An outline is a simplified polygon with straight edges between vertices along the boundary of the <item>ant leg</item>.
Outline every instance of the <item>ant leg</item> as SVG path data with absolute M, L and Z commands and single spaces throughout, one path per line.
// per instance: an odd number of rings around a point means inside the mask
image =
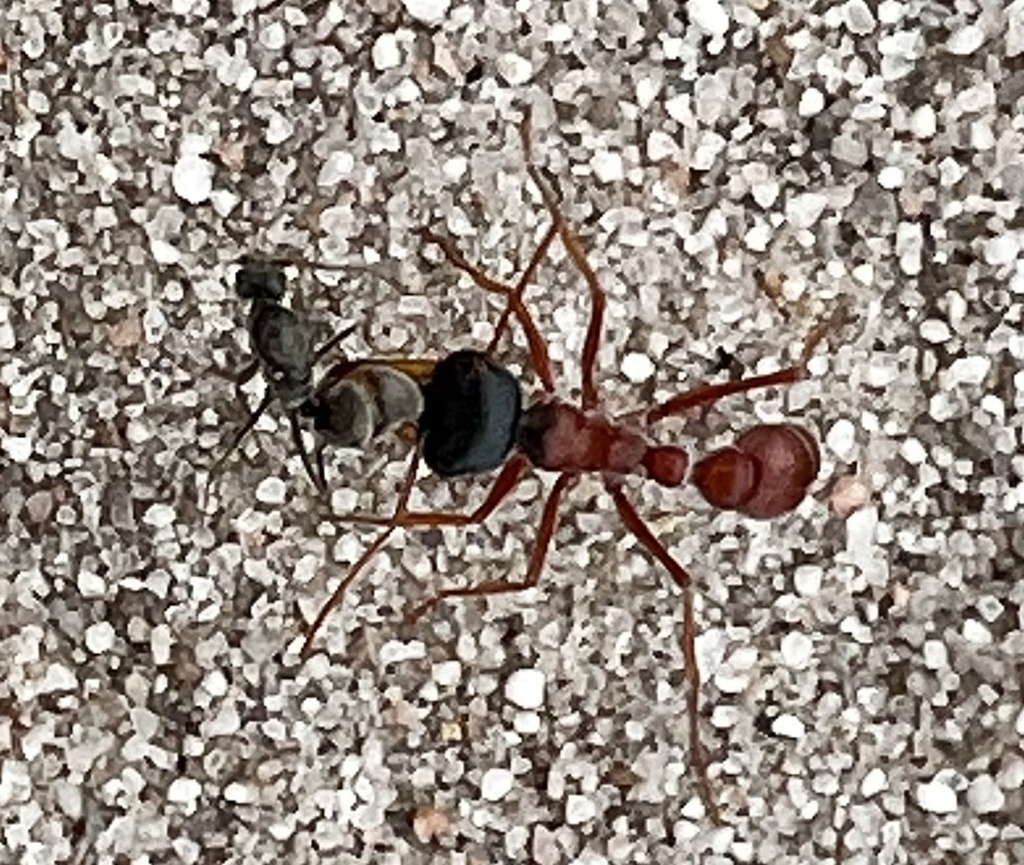
M 344 328 L 333 336 L 313 353 L 313 361 L 318 362 L 334 348 L 344 339 L 358 329 L 359 324 L 354 324 Z
M 245 423 L 238 429 L 225 449 L 210 467 L 205 488 L 204 497 L 208 497 L 209 489 L 214 478 L 228 458 L 232 455 L 255 425 L 260 417 L 270 405 L 274 398 L 273 393 L 267 393 L 255 410 L 249 416 Z
M 416 606 L 404 616 L 406 623 L 412 624 L 431 611 L 444 600 L 456 597 L 483 596 L 501 594 L 520 591 L 534 587 L 537 583 L 557 524 L 560 501 L 565 489 L 577 479 L 575 475 L 563 473 L 557 479 L 544 505 L 540 526 L 536 539 L 533 543 L 533 550 L 527 572 L 523 580 L 514 582 L 495 580 L 472 586 L 449 588 L 441 591 Z
M 568 224 L 557 203 L 554 195 L 532 160 L 531 133 L 531 115 L 527 110 L 520 130 L 527 171 L 537 187 L 570 257 L 583 276 L 590 292 L 592 307 L 581 361 L 582 373 L 582 405 L 586 410 L 600 404 L 594 379 L 594 369 L 601 336 L 606 297 L 586 257 L 578 237 Z
M 483 270 L 469 262 L 458 249 L 452 238 L 436 234 L 424 228 L 420 233 L 424 241 L 438 245 L 453 266 L 467 273 L 479 288 L 489 292 L 504 295 L 510 309 L 522 326 L 527 338 L 531 363 L 544 389 L 549 393 L 554 392 L 554 377 L 546 344 L 530 314 L 523 304 L 520 296 L 521 292 L 491 278 Z
M 290 411 L 288 414 L 293 441 L 300 455 L 304 467 L 308 476 L 321 494 L 326 491 L 326 486 L 321 484 L 320 479 L 315 471 L 313 463 L 303 441 L 301 428 L 299 421 L 299 414 L 295 411 Z
M 557 232 L 557 228 L 553 223 L 548 229 L 519 280 L 514 290 L 516 297 L 521 300 L 526 287 L 534 278 L 540 263 L 546 254 Z M 493 354 L 513 312 L 511 301 L 506 306 L 496 324 L 493 337 L 485 352 L 489 355 Z
M 348 587 L 391 536 L 397 526 L 391 524 L 380 534 L 354 564 L 327 601 L 320 609 L 316 617 L 307 630 L 306 635 L 300 654 L 303 659 L 308 658 L 312 652 L 313 640 L 326 619 L 341 602 Z M 421 453 L 418 448 L 414 452 L 399 494 L 396 512 L 404 510 L 415 482 Z
M 676 561 L 643 520 L 618 484 L 606 482 L 606 487 L 613 499 L 620 517 L 626 526 L 648 550 L 669 572 L 683 593 L 683 630 L 681 642 L 684 660 L 684 671 L 689 683 L 687 698 L 689 723 L 691 762 L 697 777 L 697 785 L 700 796 L 713 819 L 718 823 L 719 811 L 713 797 L 707 774 L 708 757 L 700 739 L 699 728 L 699 704 L 700 674 L 696 659 L 695 640 L 696 631 L 691 578 L 684 568 Z
M 792 384 L 803 378 L 804 374 L 803 364 L 782 369 L 772 373 L 716 384 L 699 386 L 679 394 L 651 408 L 632 412 L 620 416 L 615 420 L 627 420 L 642 417 L 646 424 L 652 424 L 667 417 L 680 414 L 696 406 L 709 406 L 726 396 L 772 386 Z
M 615 418 L 623 422 L 640 418 L 648 425 L 670 416 L 680 414 L 695 406 L 709 406 L 726 396 L 766 387 L 792 384 L 802 379 L 806 372 L 806 364 L 817 346 L 828 333 L 842 324 L 846 315 L 843 309 L 838 310 L 819 321 L 809 332 L 800 355 L 798 364 L 770 373 L 712 385 L 702 385 L 679 394 L 650 408 L 633 411 Z
M 505 464 L 484 500 L 471 513 L 461 513 L 437 511 L 407 511 L 400 507 L 392 516 L 354 513 L 331 518 L 334 522 L 379 525 L 387 527 L 438 526 L 461 526 L 476 525 L 485 521 L 518 483 L 529 463 L 524 455 L 515 455 Z

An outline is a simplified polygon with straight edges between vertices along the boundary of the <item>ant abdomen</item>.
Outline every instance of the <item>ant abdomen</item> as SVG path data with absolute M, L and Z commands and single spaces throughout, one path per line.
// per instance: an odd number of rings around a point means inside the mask
M 692 481 L 709 503 L 720 509 L 737 511 L 747 516 L 760 519 L 772 518 L 793 510 L 804 498 L 809 487 L 816 479 L 820 466 L 819 449 L 811 434 L 801 427 L 791 424 L 758 425 L 741 436 L 733 445 L 713 452 L 703 457 L 693 468 Z

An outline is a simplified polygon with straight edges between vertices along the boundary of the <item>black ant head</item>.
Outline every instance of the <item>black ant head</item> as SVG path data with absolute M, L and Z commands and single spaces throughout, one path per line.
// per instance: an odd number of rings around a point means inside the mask
M 284 272 L 274 264 L 244 258 L 239 261 L 240 268 L 236 274 L 235 285 L 236 292 L 240 298 L 250 300 L 263 300 L 278 301 L 282 299 L 286 291 L 286 280 Z

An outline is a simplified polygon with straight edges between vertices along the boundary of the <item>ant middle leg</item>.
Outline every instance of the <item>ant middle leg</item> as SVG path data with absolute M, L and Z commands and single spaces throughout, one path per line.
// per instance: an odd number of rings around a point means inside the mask
M 407 624 L 414 623 L 437 607 L 442 602 L 451 598 L 495 595 L 522 591 L 536 586 L 557 524 L 561 497 L 569 485 L 575 482 L 576 475 L 563 473 L 557 479 L 544 505 L 539 528 L 526 574 L 522 580 L 516 581 L 494 580 L 475 585 L 449 588 L 438 592 L 406 613 L 404 619 Z

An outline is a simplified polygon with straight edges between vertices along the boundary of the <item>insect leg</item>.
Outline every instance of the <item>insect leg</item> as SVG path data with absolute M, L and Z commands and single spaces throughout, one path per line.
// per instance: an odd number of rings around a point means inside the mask
M 520 129 L 527 171 L 537 187 L 569 255 L 583 276 L 590 292 L 592 308 L 581 361 L 582 373 L 582 404 L 584 408 L 593 408 L 600 403 L 594 379 L 594 370 L 597 352 L 600 344 L 606 297 L 586 257 L 580 240 L 565 219 L 550 188 L 532 160 L 531 133 L 531 118 L 528 110 Z
M 431 611 L 443 601 L 450 598 L 493 595 L 521 591 L 532 587 L 537 584 L 554 531 L 557 524 L 560 501 L 565 489 L 577 479 L 575 475 L 563 473 L 557 479 L 545 503 L 538 532 L 535 540 L 527 572 L 521 581 L 494 580 L 471 586 L 449 588 L 438 592 L 406 613 L 405 618 L 406 623 L 413 623 Z
M 682 592 L 683 598 L 683 629 L 681 643 L 684 660 L 684 671 L 689 683 L 687 698 L 691 760 L 697 779 L 697 787 L 702 800 L 714 820 L 718 821 L 718 807 L 714 800 L 707 774 L 708 757 L 700 739 L 699 726 L 699 704 L 700 676 L 696 658 L 695 640 L 696 632 L 691 578 L 684 568 L 676 561 L 640 516 L 619 485 L 606 482 L 606 488 L 611 495 L 621 518 L 626 526 L 648 550 L 667 570 Z
M 452 238 L 436 234 L 424 228 L 420 233 L 424 241 L 438 245 L 453 266 L 467 273 L 479 288 L 489 292 L 504 295 L 509 307 L 523 328 L 528 341 L 531 363 L 544 389 L 550 393 L 554 391 L 554 376 L 546 344 L 530 314 L 524 305 L 520 296 L 521 292 L 495 280 L 489 276 L 480 268 L 470 263 L 459 250 Z

